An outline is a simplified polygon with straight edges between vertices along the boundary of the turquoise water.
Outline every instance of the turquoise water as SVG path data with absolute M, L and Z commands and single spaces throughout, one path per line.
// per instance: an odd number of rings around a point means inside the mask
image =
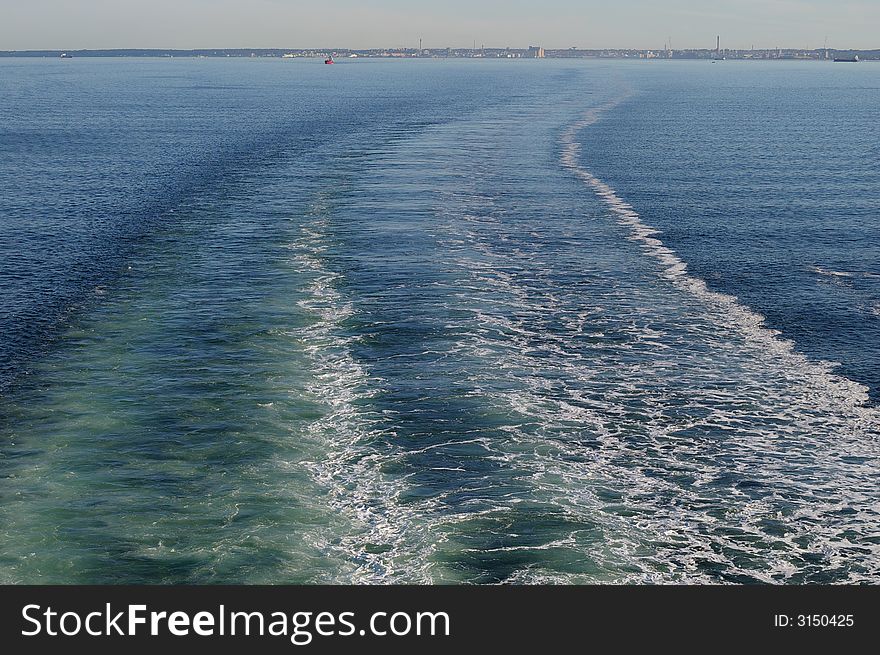
M 0 150 L 0 290 L 0 544 L 0 580 L 7 582 L 313 583 L 874 582 L 880 569 L 876 387 L 877 216 L 877 67 L 807 64 L 545 61 L 344 61 L 331 68 L 308 60 L 77 60 L 0 62 Z M 772 112 L 757 97 L 777 98 Z

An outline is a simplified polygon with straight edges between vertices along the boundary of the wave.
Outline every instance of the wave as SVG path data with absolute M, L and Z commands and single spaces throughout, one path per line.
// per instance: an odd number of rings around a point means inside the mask
M 839 278 L 880 278 L 880 274 L 864 271 L 837 271 L 823 268 L 819 266 L 813 266 L 810 270 L 818 275 Z
M 650 272 L 647 286 L 638 269 L 605 282 L 605 270 L 633 260 L 630 253 L 578 267 L 584 249 L 618 243 L 618 229 L 596 230 L 579 220 L 565 225 L 551 219 L 567 215 L 551 205 L 532 212 L 519 197 L 516 217 L 503 191 L 510 180 L 491 177 L 491 162 L 507 153 L 490 150 L 468 156 L 464 177 L 436 203 L 438 245 L 450 268 L 448 304 L 459 316 L 448 351 L 449 360 L 468 363 L 463 387 L 492 421 L 469 430 L 494 466 L 473 482 L 465 503 L 415 506 L 437 542 L 434 579 L 526 583 L 635 582 L 866 582 L 877 576 L 877 551 L 871 540 L 876 502 L 877 414 L 864 404 L 868 390 L 833 373 L 832 365 L 808 361 L 734 296 L 712 293 L 615 192 L 578 165 L 576 134 L 622 100 L 618 100 L 588 114 L 563 135 L 563 157 L 586 180 L 634 240 L 662 266 L 660 275 L 697 300 L 673 291 L 655 303 L 642 293 L 665 285 Z M 494 142 L 487 130 L 469 130 L 481 143 Z M 583 201 L 577 193 L 564 196 L 575 213 Z
M 311 319 L 310 325 L 289 335 L 301 340 L 310 362 L 313 381 L 305 390 L 321 408 L 321 415 L 305 428 L 306 437 L 322 445 L 321 458 L 303 463 L 312 478 L 327 491 L 330 507 L 349 522 L 349 528 L 341 534 L 331 534 L 319 539 L 322 550 L 344 561 L 331 579 L 337 583 L 388 583 L 405 576 L 407 580 L 429 581 L 426 559 L 415 557 L 415 568 L 407 562 L 418 537 L 411 534 L 414 524 L 412 514 L 396 499 L 404 487 L 382 474 L 382 465 L 398 456 L 379 419 L 369 408 L 370 402 L 381 390 L 382 380 L 367 370 L 351 352 L 360 336 L 345 329 L 345 323 L 357 313 L 353 303 L 337 289 L 343 276 L 327 265 L 325 252 L 328 248 L 327 234 L 330 228 L 326 208 L 319 202 L 312 206 L 310 220 L 302 228 L 300 238 L 288 245 L 298 270 L 307 272 L 312 279 L 305 289 L 306 297 L 297 303 Z M 375 446 L 384 443 L 384 449 Z
M 711 290 L 704 280 L 690 273 L 686 262 L 659 238 L 660 230 L 646 223 L 630 204 L 623 199 L 611 186 L 597 177 L 580 163 L 581 145 L 576 138 L 580 132 L 601 120 L 604 114 L 631 98 L 631 93 L 624 93 L 598 107 L 590 109 L 562 133 L 560 140 L 562 146 L 561 163 L 597 195 L 619 223 L 629 229 L 629 238 L 640 245 L 644 253 L 663 265 L 662 275 L 676 287 L 689 293 L 727 318 L 727 322 L 752 342 L 758 343 L 776 358 L 785 360 L 787 364 L 805 374 L 837 403 L 860 416 L 865 422 L 876 425 L 878 416 L 867 406 L 869 391 L 868 387 L 835 373 L 836 363 L 811 360 L 797 350 L 793 341 L 781 337 L 780 332 L 766 327 L 764 315 L 744 305 L 735 295 Z M 826 271 L 817 267 L 816 272 L 832 275 L 853 275 L 845 272 Z

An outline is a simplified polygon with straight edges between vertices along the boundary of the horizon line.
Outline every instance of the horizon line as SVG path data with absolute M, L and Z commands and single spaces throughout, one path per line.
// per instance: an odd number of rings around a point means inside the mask
M 336 50 L 359 51 L 393 51 L 408 50 L 412 51 L 457 50 L 475 51 L 484 50 L 528 50 L 532 48 L 541 48 L 546 51 L 597 51 L 610 50 L 649 51 L 671 51 L 675 52 L 690 51 L 716 51 L 715 47 L 684 47 L 672 48 L 666 44 L 662 46 L 644 47 L 622 46 L 609 46 L 593 47 L 571 46 L 562 47 L 534 45 L 524 46 L 505 46 L 483 45 L 478 47 L 466 46 L 444 46 L 420 47 L 410 45 L 363 47 L 339 46 L 330 48 L 313 46 L 299 47 L 281 46 L 244 46 L 174 47 L 136 46 L 114 47 L 85 47 L 63 48 L 55 47 L 0 50 L 5 53 L 72 52 L 147 51 L 161 52 L 166 51 L 192 52 L 201 51 L 321 51 Z M 732 47 L 722 47 L 722 51 L 794 50 L 801 51 L 875 51 L 880 49 L 879 45 L 875 47 L 844 47 L 818 46 L 814 47 L 766 46 L 742 48 Z

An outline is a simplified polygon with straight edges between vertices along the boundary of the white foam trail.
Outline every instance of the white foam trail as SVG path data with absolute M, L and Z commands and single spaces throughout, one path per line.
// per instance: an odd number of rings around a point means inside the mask
M 640 244 L 645 253 L 663 265 L 663 274 L 674 286 L 695 296 L 722 315 L 750 341 L 759 343 L 775 358 L 784 360 L 791 366 L 808 373 L 811 382 L 864 419 L 865 423 L 874 423 L 877 416 L 868 408 L 864 407 L 868 400 L 869 388 L 833 372 L 834 363 L 811 361 L 795 350 L 794 342 L 779 337 L 779 332 L 765 327 L 765 317 L 741 303 L 737 297 L 709 289 L 705 281 L 689 273 L 686 262 L 658 238 L 659 230 L 645 223 L 632 206 L 620 197 L 612 187 L 598 178 L 580 164 L 581 145 L 576 136 L 583 130 L 601 120 L 602 116 L 628 99 L 630 94 L 626 93 L 588 111 L 561 135 L 562 152 L 561 159 L 563 166 L 588 185 L 611 212 L 619 223 L 629 229 L 630 239 Z
M 697 300 L 693 337 L 711 348 L 702 356 L 700 349 L 677 363 L 662 352 L 676 346 L 675 335 L 632 322 L 631 343 L 617 343 L 617 351 L 629 351 L 639 344 L 650 347 L 648 360 L 628 364 L 620 359 L 586 356 L 563 335 L 545 330 L 528 315 L 566 316 L 558 306 L 561 290 L 540 280 L 541 254 L 537 245 L 518 275 L 511 274 L 510 254 L 497 248 L 515 228 L 494 212 L 492 196 L 473 197 L 478 213 L 454 212 L 445 238 L 465 251 L 453 261 L 472 273 L 472 283 L 461 285 L 458 306 L 469 308 L 478 327 L 454 352 L 473 360 L 500 358 L 495 367 L 475 368 L 469 379 L 478 393 L 519 413 L 503 429 L 507 436 L 486 445 L 505 466 L 531 475 L 532 498 L 552 503 L 572 524 L 599 525 L 605 540 L 589 545 L 589 556 L 599 566 L 596 573 L 582 574 L 529 565 L 507 579 L 521 583 L 622 582 L 718 582 L 720 578 L 704 568 L 711 566 L 754 580 L 775 583 L 813 574 L 806 558 L 820 557 L 826 571 L 849 567 L 848 582 L 875 580 L 880 549 L 863 538 L 871 534 L 876 497 L 874 479 L 878 429 L 878 412 L 864 405 L 867 389 L 830 371 L 833 364 L 810 362 L 733 296 L 712 292 L 633 210 L 608 186 L 577 165 L 576 133 L 623 99 L 592 111 L 563 136 L 563 162 L 594 189 L 646 254 L 662 264 L 661 276 Z M 571 334 L 582 334 L 585 325 L 601 334 L 601 311 L 594 325 L 582 311 L 566 325 Z M 724 488 L 726 478 L 754 481 L 770 490 L 756 499 L 733 483 Z M 495 389 L 499 371 L 515 371 L 517 387 Z M 703 410 L 677 415 L 675 393 L 687 393 L 689 407 Z M 503 513 L 521 499 L 495 500 L 485 514 Z M 468 519 L 461 515 L 438 518 L 448 528 Z M 603 362 L 613 364 L 619 374 L 608 385 Z M 457 217 L 478 223 L 479 229 L 461 229 Z M 730 370 L 730 360 L 741 358 L 742 369 Z M 675 480 L 678 474 L 694 478 L 687 484 Z M 716 387 L 727 375 L 735 385 Z M 580 441 L 585 434 L 602 446 Z M 568 537 L 552 542 L 563 548 Z M 523 548 L 540 551 L 540 543 Z M 675 305 L 680 295 L 670 288 Z M 658 389 L 648 381 L 659 377 Z M 767 523 L 785 526 L 779 532 Z
M 358 336 L 346 333 L 343 323 L 355 313 L 353 305 L 337 288 L 342 275 L 329 269 L 325 263 L 326 237 L 330 224 L 319 206 L 315 218 L 303 228 L 299 239 L 289 246 L 294 252 L 293 258 L 299 270 L 313 274 L 306 298 L 297 303 L 315 319 L 309 326 L 291 335 L 300 338 L 310 360 L 314 382 L 306 389 L 323 408 L 322 416 L 306 427 L 308 437 L 322 444 L 324 452 L 320 460 L 304 463 L 315 481 L 328 490 L 330 506 L 351 522 L 353 529 L 342 535 L 329 535 L 321 545 L 325 551 L 334 553 L 355 566 L 343 566 L 334 582 L 359 583 L 390 583 L 405 575 L 407 581 L 428 581 L 426 558 L 415 557 L 418 566 L 403 569 L 400 560 L 406 553 L 412 558 L 415 540 L 410 533 L 413 523 L 396 500 L 402 488 L 381 473 L 381 464 L 397 454 L 389 444 L 379 454 L 370 445 L 378 441 L 389 442 L 377 418 L 364 408 L 366 401 L 378 393 L 382 382 L 368 373 L 350 351 Z

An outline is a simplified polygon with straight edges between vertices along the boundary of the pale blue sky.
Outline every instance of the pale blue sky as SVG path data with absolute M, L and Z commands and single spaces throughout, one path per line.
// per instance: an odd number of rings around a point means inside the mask
M 880 0 L 662 0 L 437 0 L 433 2 L 389 0 L 0 0 L 0 50 L 149 47 L 162 48 L 239 47 L 353 47 L 416 46 L 421 35 L 425 47 L 470 46 L 475 40 L 488 46 L 609 47 L 660 48 L 670 36 L 674 47 L 714 47 L 715 34 L 720 34 L 725 47 L 821 47 L 827 34 L 829 47 L 880 48 Z

